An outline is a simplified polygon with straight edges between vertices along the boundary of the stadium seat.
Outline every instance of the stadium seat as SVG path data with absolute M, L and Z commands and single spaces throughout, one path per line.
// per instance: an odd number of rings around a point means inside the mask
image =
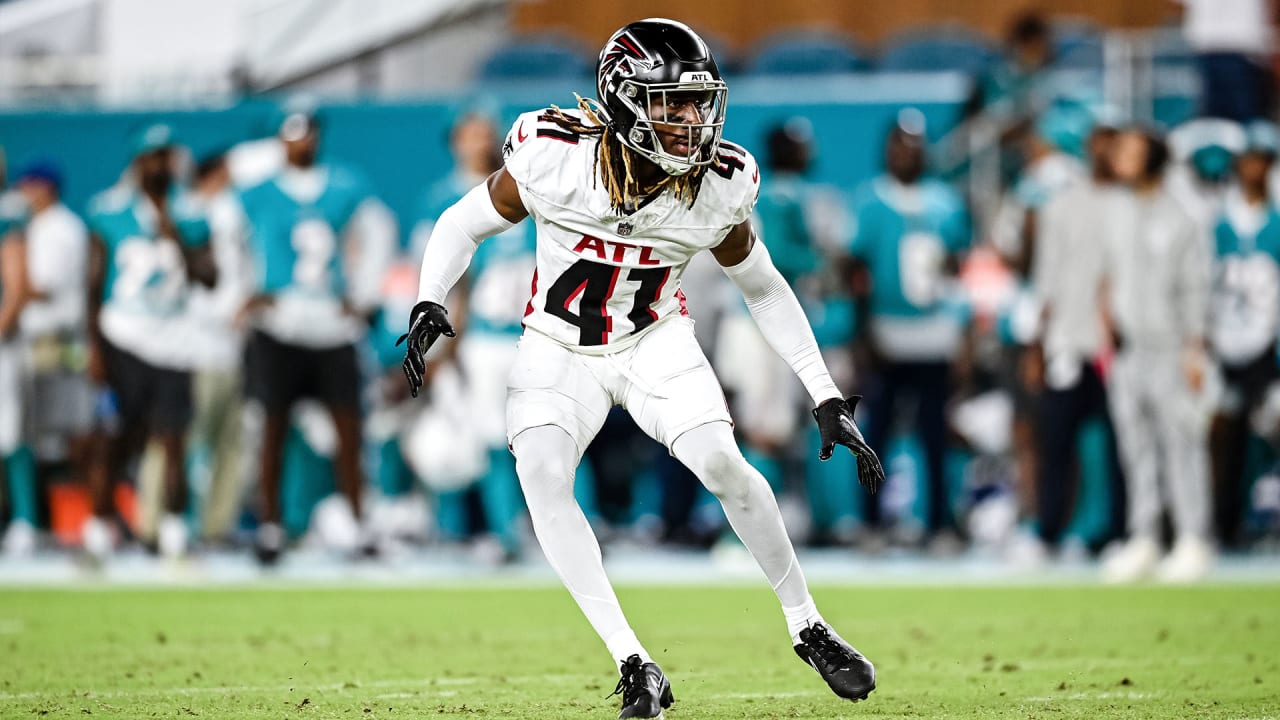
M 1095 25 L 1086 21 L 1058 21 L 1053 24 L 1053 34 L 1055 42 L 1055 58 L 1052 64 L 1059 69 L 1073 69 L 1082 70 L 1101 69 L 1104 63 L 1103 34 Z
M 517 38 L 490 57 L 482 66 L 480 77 L 484 80 L 501 80 L 567 78 L 588 77 L 594 72 L 594 61 L 577 41 L 558 35 L 539 35 Z
M 713 32 L 700 32 L 701 36 L 712 52 L 722 75 L 735 75 L 742 69 L 742 58 L 733 48 L 727 37 Z
M 974 76 L 984 71 L 997 53 L 985 38 L 966 29 L 950 26 L 941 26 L 903 34 L 889 41 L 882 50 L 877 65 L 878 70 L 893 72 L 937 72 L 957 70 Z
M 1153 35 L 1151 51 L 1155 65 L 1162 68 L 1195 68 L 1195 53 L 1181 32 L 1174 30 L 1167 30 Z
M 866 70 L 870 64 L 850 38 L 841 35 L 820 31 L 789 32 L 772 36 L 759 43 L 751 58 L 746 64 L 746 71 L 753 74 L 764 75 L 834 74 Z

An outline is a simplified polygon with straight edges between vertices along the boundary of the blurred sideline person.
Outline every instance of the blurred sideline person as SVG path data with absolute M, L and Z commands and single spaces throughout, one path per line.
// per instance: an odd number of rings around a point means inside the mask
M 58 167 L 50 162 L 38 162 L 25 169 L 17 182 L 31 212 L 23 232 L 28 283 L 20 323 L 31 363 L 32 421 L 28 424 L 29 432 L 47 448 L 46 454 L 65 456 L 71 451 L 68 441 L 83 439 L 91 418 L 92 393 L 84 374 L 85 328 L 85 288 L 88 264 L 89 240 L 86 224 L 61 201 L 62 176 Z
M 1022 121 L 1032 116 L 1041 100 L 1041 85 L 1045 84 L 1054 54 L 1054 42 L 1049 24 L 1041 14 L 1031 11 L 1020 16 L 1010 25 L 1005 37 L 1005 53 L 1002 60 L 992 66 L 974 85 L 973 93 L 966 105 L 965 116 L 999 105 L 1000 119 Z
M 1201 115 L 1230 119 L 1242 123 L 1264 117 L 1271 111 L 1274 100 L 1274 80 L 1268 64 L 1274 49 L 1274 3 L 1270 0 L 1177 0 L 1184 8 L 1183 33 L 1187 42 L 1195 52 L 1201 78 Z
M 663 18 L 634 22 L 617 31 L 602 48 L 597 67 L 598 103 L 582 100 L 576 110 L 545 109 L 520 115 L 506 138 L 504 167 L 446 211 L 437 222 L 424 254 L 419 299 L 411 317 L 404 370 L 414 392 L 421 386 L 425 348 L 442 335 L 455 335 L 442 304 L 482 242 L 531 215 L 538 230 L 536 281 L 509 386 L 507 431 L 536 535 L 550 563 L 616 661 L 621 675 L 614 693 L 622 695 L 621 718 L 658 717 L 673 701 L 670 683 L 631 629 L 603 567 L 599 544 L 573 495 L 574 468 L 613 406 L 621 404 L 647 433 L 662 443 L 721 499 L 727 517 L 762 569 L 781 602 L 794 649 L 843 699 L 864 699 L 875 687 L 873 666 L 827 626 L 810 595 L 767 481 L 744 460 L 735 442 L 723 394 L 684 313 L 680 277 L 691 256 L 708 249 L 738 285 L 766 336 L 802 379 L 813 400 L 825 459 L 841 443 L 859 455 L 860 480 L 871 489 L 878 486 L 884 471 L 854 426 L 851 407 L 830 378 L 798 301 L 755 238 L 748 220 L 758 193 L 759 168 L 745 149 L 721 139 L 726 88 L 706 43 L 685 25 Z
M 467 301 L 461 317 L 468 330 L 458 344 L 457 357 L 473 427 L 485 446 L 487 470 L 481 474 L 476 487 L 489 531 L 498 540 L 504 560 L 515 560 L 520 550 L 520 519 L 523 509 L 514 459 L 506 444 L 505 407 L 508 375 L 515 361 L 516 349 L 535 265 L 535 238 L 531 223 L 520 223 L 480 244 L 463 281 Z M 496 130 L 490 118 L 476 111 L 460 116 L 450 132 L 450 148 L 456 165 L 450 175 L 433 185 L 424 199 L 423 212 L 412 237 L 419 258 L 439 216 L 503 164 Z M 456 535 L 465 530 L 467 490 L 440 495 L 440 522 Z
M 814 337 L 835 378 L 853 382 L 849 342 L 852 335 L 852 301 L 844 291 L 843 272 L 849 240 L 849 212 L 845 196 L 838 196 L 835 189 L 809 180 L 814 151 L 813 127 L 808 119 L 796 117 L 774 126 L 765 138 L 768 156 L 760 182 L 760 198 L 754 208 L 760 231 L 759 239 L 777 261 L 778 270 L 795 291 L 814 329 Z M 813 527 L 809 542 L 849 544 L 859 539 L 863 525 L 860 494 L 854 481 L 859 472 L 852 455 L 838 454 L 826 462 L 804 462 L 803 471 Z M 762 353 L 754 358 L 759 364 L 741 370 L 747 380 L 759 374 L 760 365 L 777 367 L 778 381 L 786 390 L 785 405 L 763 408 L 765 414 L 777 415 L 784 406 L 790 431 L 777 441 L 785 444 L 789 456 L 799 441 L 806 446 L 815 439 L 798 424 L 805 407 L 804 389 L 780 358 L 769 347 L 753 323 L 752 328 Z M 738 414 L 745 424 L 751 413 L 745 408 Z
M 1024 165 L 1020 177 L 1001 203 L 993 230 L 993 243 L 1005 261 L 1022 278 L 1030 276 L 1035 250 L 1035 238 L 1039 235 L 1038 212 L 1052 197 L 1087 178 L 1087 170 L 1069 149 L 1077 149 L 1084 133 L 1081 126 L 1089 123 L 1086 109 L 1074 107 L 1057 107 L 1047 110 L 1037 121 L 1033 131 L 1023 142 Z
M 1116 350 L 1108 382 L 1108 397 L 1124 464 L 1128 504 L 1128 539 L 1120 551 L 1106 560 L 1103 577 L 1118 583 L 1140 579 L 1154 571 L 1161 554 L 1161 509 L 1168 507 L 1176 538 L 1173 549 L 1158 571 L 1162 580 L 1185 583 L 1203 577 L 1210 565 L 1207 430 L 1212 410 L 1209 375 L 1213 372 L 1205 344 L 1210 266 L 1205 245 L 1194 222 L 1163 188 L 1163 175 L 1169 154 L 1164 142 L 1153 133 L 1132 129 L 1120 133 L 1112 148 L 1112 162 L 1117 181 L 1125 187 L 1108 218 L 1104 306 Z
M 191 280 L 211 287 L 216 281 L 216 269 L 209 246 L 209 227 L 202 210 L 174 180 L 173 130 L 159 123 L 145 128 L 134 140 L 135 155 L 129 179 L 93 198 L 89 223 L 92 233 L 89 280 L 90 378 L 109 387 L 105 402 L 111 407 L 97 430 L 95 459 L 89 471 L 94 513 L 83 529 L 84 548 L 95 558 L 103 558 L 114 544 L 112 495 L 115 483 L 121 480 L 128 460 L 144 449 L 148 439 L 157 442 L 164 452 L 165 513 L 159 533 L 162 553 L 173 557 L 185 552 L 188 531 L 181 515 L 186 510 L 185 437 L 192 415 L 190 352 L 181 341 L 180 327 Z
M 1246 147 L 1235 163 L 1238 182 L 1228 192 L 1213 235 L 1216 262 L 1210 332 L 1213 351 L 1221 363 L 1226 386 L 1220 411 L 1213 424 L 1211 438 L 1214 471 L 1215 523 L 1219 540 L 1225 548 L 1239 547 L 1247 487 L 1246 468 L 1251 417 L 1265 399 L 1267 387 L 1277 378 L 1276 338 L 1280 332 L 1280 213 L 1269 186 L 1269 176 L 1280 148 L 1276 127 L 1262 120 L 1248 125 Z
M 1042 226 L 1043 209 L 1050 200 L 1078 184 L 1087 181 L 1088 171 L 1076 156 L 1081 153 L 1093 119 L 1087 110 L 1075 105 L 1050 107 L 1038 120 L 1023 145 L 1024 165 L 1020 176 L 1001 202 L 992 227 L 992 244 L 1005 264 L 1020 282 L 1019 298 L 1027 298 L 1026 306 L 1034 306 L 1033 271 L 1045 230 Z M 1036 444 L 1036 419 L 1041 388 L 1020 371 L 1037 348 L 1027 346 L 1029 338 L 1017 335 L 1002 351 L 1004 365 L 1013 371 L 1002 373 L 1013 399 L 1012 442 L 1017 493 L 1024 512 L 1034 507 L 1034 491 L 1039 459 Z
M 927 498 L 927 512 L 923 528 L 924 542 L 935 542 L 938 552 L 952 551 L 959 542 L 946 479 L 947 422 L 945 409 L 951 393 L 951 364 L 957 357 L 964 341 L 966 321 L 957 305 L 952 279 L 959 268 L 958 257 L 971 242 L 968 218 L 961 198 L 945 184 L 926 177 L 924 116 L 916 109 L 901 111 L 884 144 L 885 173 L 861 187 L 855 201 L 856 229 L 849 253 L 869 277 L 869 291 L 865 298 L 868 322 L 862 332 L 873 366 L 866 392 L 866 440 L 882 458 L 887 453 L 894 421 L 909 398 L 915 401 L 914 429 L 924 450 L 925 466 L 920 490 Z M 872 503 L 867 521 L 874 526 L 879 523 L 879 508 Z
M 235 325 L 235 316 L 244 301 L 247 265 L 245 257 L 243 218 L 232 184 L 225 154 L 216 152 L 197 163 L 191 197 L 205 209 L 211 231 L 210 243 L 220 282 L 213 288 L 194 287 L 187 309 L 187 329 L 194 353 L 193 374 L 194 413 L 188 451 L 200 536 L 206 540 L 225 540 L 237 520 L 243 495 L 240 453 L 242 367 L 244 342 L 243 329 Z
M 24 354 L 22 431 L 30 452 L 38 447 L 44 456 L 68 457 L 74 441 L 83 440 L 90 424 L 92 397 L 84 372 L 85 292 L 88 252 L 88 233 L 84 222 L 60 201 L 62 178 L 58 166 L 46 161 L 30 165 L 18 176 L 18 186 L 30 214 L 15 242 L 22 242 L 26 287 L 19 300 L 20 352 Z M 32 547 L 20 539 L 34 528 L 18 524 L 9 530 L 7 548 L 17 553 Z M 28 479 L 34 492 L 34 475 Z
M 192 514 L 196 530 L 203 539 L 223 539 L 240 509 L 242 477 L 240 453 L 240 367 L 243 355 L 243 333 L 233 320 L 243 301 L 243 219 L 233 190 L 225 155 L 217 152 L 197 162 L 190 196 L 204 211 L 211 229 L 210 244 L 220 280 L 215 288 L 193 287 L 187 303 L 180 341 L 188 347 L 193 381 L 193 415 L 187 455 Z M 149 444 L 137 471 L 138 535 L 145 541 L 154 540 L 163 502 L 164 450 L 154 442 Z
M 1232 184 L 1233 159 L 1244 149 L 1245 135 L 1243 128 L 1233 121 L 1216 118 L 1199 118 L 1182 124 L 1169 133 L 1167 140 L 1174 162 L 1166 174 L 1165 184 L 1168 191 L 1199 226 L 1204 239 L 1211 240 L 1222 211 L 1226 195 Z
M 744 453 L 779 493 L 783 492 L 783 471 L 787 446 L 800 428 L 803 386 L 799 386 L 790 366 L 774 352 L 741 299 L 737 299 L 731 312 L 724 319 L 718 339 L 718 352 L 714 365 L 721 378 L 735 418 L 735 428 L 744 441 Z M 758 241 L 768 249 L 780 274 L 798 293 L 798 281 L 818 269 L 819 259 L 806 226 L 802 175 L 808 163 L 808 145 L 782 126 L 768 134 L 766 163 L 761 172 L 759 197 L 752 218 Z
M 5 398 L 0 404 L 0 492 L 9 510 L 8 525 L 2 546 L 5 554 L 24 555 L 35 549 L 38 504 L 34 456 L 24 437 L 23 429 L 25 402 L 24 394 L 25 354 L 19 340 L 19 317 L 27 291 L 25 248 L 21 238 L 21 226 L 26 221 L 26 203 L 18 191 L 6 188 L 6 168 L 2 149 L 0 149 L 0 397 Z
M 1099 361 L 1106 341 L 1099 303 L 1105 253 L 1103 240 L 1117 192 L 1110 163 L 1110 147 L 1117 129 L 1101 121 L 1091 131 L 1087 142 L 1092 176 L 1055 196 L 1041 208 L 1037 248 L 1032 265 L 1032 284 L 1042 304 L 1039 342 L 1026 355 L 1022 372 L 1026 384 L 1039 393 L 1037 480 L 1036 487 L 1039 543 L 1031 544 L 1027 561 L 1043 560 L 1044 550 L 1058 548 L 1075 510 L 1082 509 L 1083 503 L 1074 501 L 1080 481 L 1099 474 L 1095 468 L 1077 467 L 1078 442 L 1087 420 L 1102 418 L 1107 438 L 1106 456 L 1112 483 L 1109 516 L 1103 522 L 1103 535 L 1119 536 L 1124 515 L 1118 504 L 1124 497 L 1113 492 L 1121 482 L 1119 462 L 1111 435 L 1105 389 Z
M 335 465 L 339 490 L 347 504 L 339 545 L 346 550 L 373 551 L 366 529 L 359 526 L 362 495 L 360 377 L 356 350 L 367 330 L 369 317 L 377 305 L 382 276 L 395 248 L 395 222 L 361 177 L 341 166 L 318 163 L 321 129 L 313 115 L 297 111 L 285 117 L 278 130 L 285 147 L 286 165 L 277 174 L 239 194 L 247 224 L 252 283 L 240 315 L 252 323 L 247 352 L 246 380 L 249 395 L 260 403 L 265 414 L 260 457 L 261 519 L 254 545 L 261 563 L 275 564 L 285 547 L 281 507 L 281 481 L 292 408 L 302 398 L 312 398 L 326 407 L 337 435 Z

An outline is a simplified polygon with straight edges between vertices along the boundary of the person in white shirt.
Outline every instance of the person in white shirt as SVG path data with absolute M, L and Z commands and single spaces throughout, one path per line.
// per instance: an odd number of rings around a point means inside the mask
M 1035 395 L 1038 454 L 1035 460 L 1038 532 L 1042 547 L 1028 542 L 1029 558 L 1042 559 L 1044 549 L 1056 547 L 1068 540 L 1070 521 L 1079 508 L 1073 499 L 1081 495 L 1076 486 L 1104 474 L 1108 504 L 1098 535 L 1078 539 L 1098 546 L 1123 531 L 1123 489 L 1119 459 L 1114 452 L 1104 383 L 1098 360 L 1103 351 L 1104 337 L 1098 302 L 1104 264 L 1102 240 L 1116 192 L 1109 155 L 1117 130 L 1110 122 L 1101 122 L 1090 132 L 1088 143 L 1092 176 L 1057 195 L 1040 209 L 1037 242 L 1030 273 L 1036 298 L 1042 303 L 1040 333 L 1022 362 L 1023 380 Z M 1080 435 L 1089 422 L 1100 422 L 1107 437 L 1106 467 L 1087 475 L 1072 472 Z
M 1280 151 L 1280 129 L 1268 122 L 1256 121 L 1247 125 L 1245 144 L 1235 161 L 1235 182 L 1225 194 L 1221 212 L 1209 238 L 1214 260 L 1214 275 L 1208 336 L 1210 345 L 1222 371 L 1224 389 L 1210 436 L 1214 470 L 1215 528 L 1220 543 L 1227 548 L 1239 547 L 1244 541 L 1244 505 L 1249 495 L 1247 470 L 1252 420 L 1266 403 L 1269 388 L 1280 374 L 1276 352 L 1280 326 L 1280 204 L 1276 201 L 1271 177 Z
M 22 304 L 25 300 L 27 282 L 21 228 L 27 214 L 24 200 L 16 190 L 4 190 L 7 177 L 3 149 L 0 147 L 0 396 L 5 399 L 0 404 L 0 494 L 4 495 L 11 512 L 3 543 L 4 554 L 25 555 L 35 549 L 37 510 L 33 455 L 23 441 L 25 355 L 18 337 L 18 326 Z
M 209 223 L 211 255 L 218 274 L 218 283 L 212 289 L 196 284 L 191 289 L 178 330 L 192 376 L 193 415 L 188 440 L 187 463 L 192 506 L 195 510 L 195 530 L 204 540 L 217 541 L 225 538 L 237 518 L 246 481 L 242 460 L 240 399 L 244 333 L 233 321 L 244 300 L 245 268 L 243 213 L 233 191 L 226 153 L 216 152 L 197 162 L 190 198 L 201 207 Z M 144 538 L 156 540 L 163 555 L 180 555 L 185 548 L 186 528 L 162 521 L 161 508 L 164 489 L 163 449 L 155 442 L 149 444 L 137 477 L 140 512 L 139 532 Z
M 16 182 L 30 214 L 21 232 L 26 282 L 18 300 L 17 330 L 19 347 L 24 357 L 22 365 L 22 392 L 26 399 L 22 431 L 25 441 L 48 455 L 67 456 L 69 442 L 88 431 L 93 397 L 84 374 L 85 310 L 84 298 L 88 250 L 88 233 L 84 222 L 60 201 L 61 175 L 58 168 L 50 162 L 37 162 L 23 169 Z
M 1188 43 L 1196 53 L 1202 81 L 1202 115 L 1245 122 L 1266 116 L 1271 99 L 1272 77 L 1267 65 L 1272 49 L 1272 15 L 1269 0 L 1179 0 L 1184 6 L 1183 31 Z
M 1153 572 L 1160 557 L 1161 514 L 1167 507 L 1177 539 L 1171 552 L 1157 570 L 1161 580 L 1187 583 L 1201 578 L 1209 568 L 1213 554 L 1209 545 L 1208 428 L 1213 409 L 1211 371 L 1206 341 L 1211 263 L 1196 223 L 1163 187 L 1163 175 L 1168 158 L 1167 146 L 1153 133 L 1132 129 L 1120 134 L 1113 148 L 1113 169 L 1125 189 L 1113 205 L 1106 231 L 1106 275 L 1103 304 L 1116 352 L 1108 379 L 1108 395 L 1125 470 L 1128 500 L 1128 541 L 1104 564 L 1104 580 L 1119 582 L 1138 580 Z
M 1244 150 L 1246 138 L 1244 129 L 1237 122 L 1216 118 L 1198 118 L 1182 124 L 1170 131 L 1167 137 L 1172 163 L 1165 176 L 1164 186 L 1198 225 L 1202 236 L 1208 243 L 1212 238 L 1214 229 L 1223 210 L 1225 198 L 1232 183 L 1233 159 Z

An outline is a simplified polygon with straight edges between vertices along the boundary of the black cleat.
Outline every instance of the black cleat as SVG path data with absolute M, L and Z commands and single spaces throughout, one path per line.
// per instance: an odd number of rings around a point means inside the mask
M 853 701 L 865 700 L 870 692 L 875 689 L 875 669 L 871 662 L 855 649 L 823 624 L 818 623 L 800 631 L 801 643 L 794 646 L 796 654 L 816 670 L 837 696 Z
M 662 710 L 671 706 L 674 700 L 670 684 L 657 663 L 643 663 L 639 655 L 633 654 L 620 667 L 621 677 L 614 691 L 610 696 L 621 694 L 623 703 L 619 718 L 663 718 Z

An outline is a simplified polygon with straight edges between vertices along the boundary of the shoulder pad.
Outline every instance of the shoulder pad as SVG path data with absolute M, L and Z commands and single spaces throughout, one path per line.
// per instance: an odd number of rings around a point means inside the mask
M 508 172 L 519 185 L 526 187 L 537 180 L 541 173 L 553 172 L 558 169 L 565 155 L 594 142 L 596 138 L 575 133 L 563 127 L 557 120 L 554 109 L 547 108 L 522 114 L 516 119 L 507 135 L 502 148 L 504 163 Z M 573 110 L 561 110 L 564 115 L 575 120 L 582 119 L 581 113 Z
M 727 225 L 732 226 L 749 219 L 758 198 L 760 186 L 760 173 L 758 164 L 750 152 L 741 146 L 721 139 L 715 160 L 708 169 L 701 192 L 708 195 L 707 199 L 726 209 L 729 215 Z

